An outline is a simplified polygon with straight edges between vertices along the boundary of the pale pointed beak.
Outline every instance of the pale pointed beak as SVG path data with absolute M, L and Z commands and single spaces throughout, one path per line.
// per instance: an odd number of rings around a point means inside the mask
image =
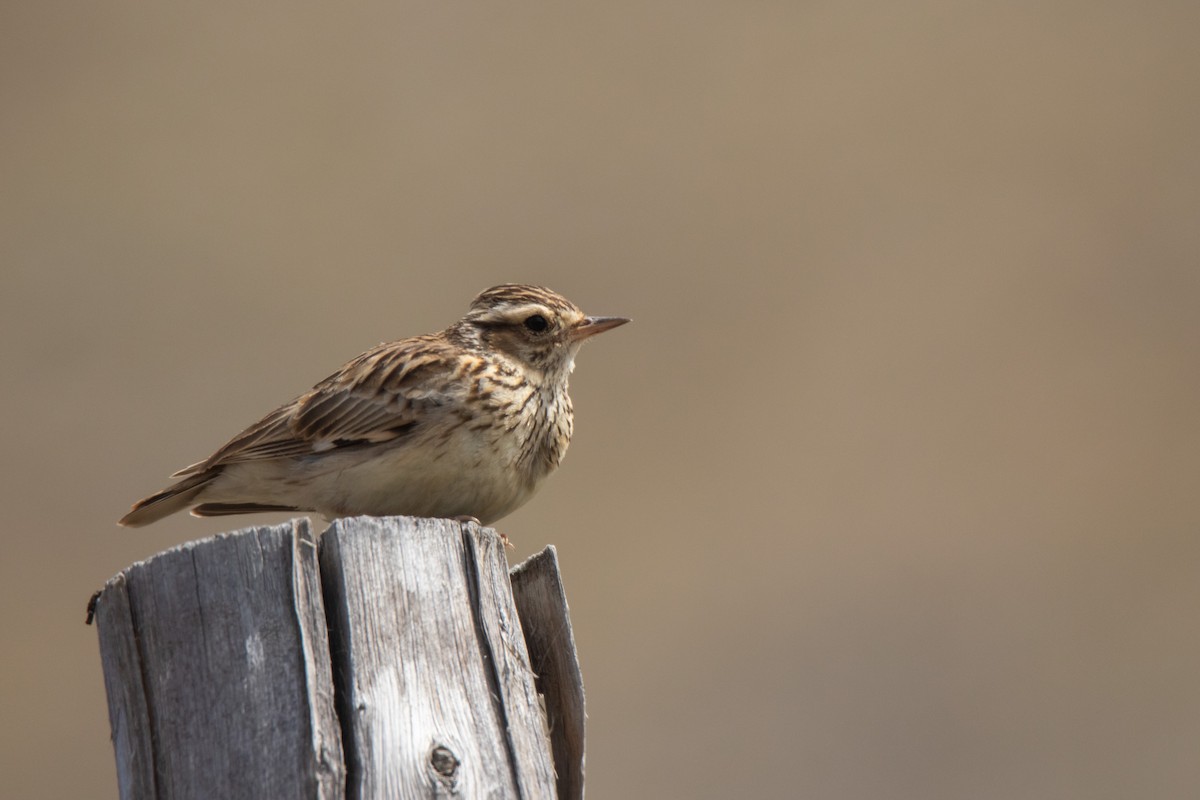
M 575 341 L 582 341 L 595 335 L 630 322 L 630 318 L 616 317 L 598 317 L 588 316 L 574 326 L 570 334 L 570 338 Z

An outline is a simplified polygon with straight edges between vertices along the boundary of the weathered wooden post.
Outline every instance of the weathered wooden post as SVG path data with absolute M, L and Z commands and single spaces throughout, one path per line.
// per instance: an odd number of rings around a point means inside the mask
M 583 694 L 565 600 L 552 547 L 515 569 L 511 585 L 501 539 L 492 529 L 446 520 L 359 517 L 336 521 L 317 541 L 307 520 L 249 529 L 178 547 L 125 570 L 108 582 L 97 603 L 96 616 L 122 798 L 431 798 L 435 797 L 578 798 L 583 796 Z

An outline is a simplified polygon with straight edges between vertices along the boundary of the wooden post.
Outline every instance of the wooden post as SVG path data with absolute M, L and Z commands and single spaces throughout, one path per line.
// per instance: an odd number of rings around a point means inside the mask
M 584 793 L 584 755 L 585 707 L 583 686 L 567 604 L 554 547 L 550 546 L 511 570 L 512 589 L 534 672 L 538 677 L 538 690 L 544 696 L 557 775 L 558 798 L 582 798 Z
M 359 517 L 336 521 L 317 541 L 307 520 L 243 530 L 175 548 L 125 570 L 109 581 L 95 606 L 121 798 L 432 798 L 436 797 L 583 798 L 583 695 L 555 554 L 550 548 L 515 570 L 511 588 L 501 539 L 493 530 L 446 520 Z

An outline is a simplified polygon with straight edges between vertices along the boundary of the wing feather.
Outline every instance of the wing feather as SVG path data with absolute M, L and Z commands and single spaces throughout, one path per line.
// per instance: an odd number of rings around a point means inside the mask
M 180 471 L 180 477 L 225 465 L 257 460 L 304 456 L 367 443 L 387 442 L 411 433 L 430 412 L 452 401 L 461 390 L 452 378 L 460 372 L 461 352 L 456 352 L 439 336 L 424 336 L 381 345 L 357 357 L 302 396 L 271 413 L 238 435 L 206 460 Z

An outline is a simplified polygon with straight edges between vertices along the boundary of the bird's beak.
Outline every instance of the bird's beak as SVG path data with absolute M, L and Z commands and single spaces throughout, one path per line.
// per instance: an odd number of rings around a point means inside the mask
M 595 335 L 627 323 L 632 320 L 621 317 L 596 317 L 588 316 L 575 325 L 571 332 L 570 337 L 573 341 L 582 341 Z

